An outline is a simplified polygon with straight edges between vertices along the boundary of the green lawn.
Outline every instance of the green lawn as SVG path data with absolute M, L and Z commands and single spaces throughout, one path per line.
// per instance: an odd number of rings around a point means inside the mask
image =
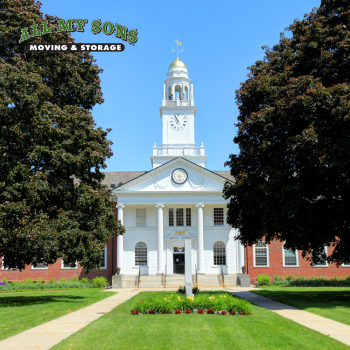
M 350 287 L 269 287 L 269 288 L 251 291 L 260 295 L 286 304 L 342 323 L 350 325 Z
M 73 290 L 46 291 L 28 292 L 0 293 L 0 340 L 4 339 L 51 320 L 67 314 L 111 296 L 116 293 L 107 293 L 103 292 L 99 289 L 75 289 Z
M 96 350 L 121 349 L 174 349 L 178 350 L 185 349 L 251 349 L 255 350 L 266 349 L 318 349 L 350 349 L 345 345 L 319 333 L 297 324 L 274 313 L 254 305 L 252 316 L 231 316 L 187 314 L 173 315 L 152 315 L 132 316 L 130 312 L 133 304 L 136 300 L 147 298 L 148 292 L 142 292 L 63 341 L 51 349 L 57 350 L 92 349 Z M 172 292 L 158 292 L 165 295 Z

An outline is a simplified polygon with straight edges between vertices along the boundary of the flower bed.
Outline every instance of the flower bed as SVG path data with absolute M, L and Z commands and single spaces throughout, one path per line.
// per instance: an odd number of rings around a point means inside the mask
M 207 314 L 230 315 L 251 315 L 252 307 L 248 301 L 234 297 L 228 293 L 207 293 L 203 292 L 192 297 L 194 298 L 181 296 L 174 294 L 168 295 L 170 294 L 159 295 L 159 293 L 150 294 L 148 298 L 137 301 L 133 306 L 132 315 L 153 314 Z

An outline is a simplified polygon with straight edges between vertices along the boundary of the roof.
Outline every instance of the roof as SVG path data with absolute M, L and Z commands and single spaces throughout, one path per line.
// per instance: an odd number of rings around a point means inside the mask
M 111 188 L 111 184 L 115 184 L 115 187 L 119 187 L 119 185 L 121 182 L 124 184 L 130 181 L 135 179 L 140 176 L 145 174 L 149 171 L 136 171 L 132 172 L 103 172 L 105 175 L 105 179 L 101 182 L 109 187 L 107 188 Z M 225 178 L 231 181 L 234 181 L 234 179 L 228 171 L 213 171 L 213 173 L 217 173 L 216 174 Z

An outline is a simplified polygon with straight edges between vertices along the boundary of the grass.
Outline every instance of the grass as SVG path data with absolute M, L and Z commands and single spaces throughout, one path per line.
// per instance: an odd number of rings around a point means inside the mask
M 56 350 L 92 349 L 96 350 L 119 349 L 219 349 L 270 349 L 320 349 L 324 350 L 349 349 L 346 345 L 326 336 L 291 321 L 263 308 L 253 305 L 253 316 L 230 316 L 189 314 L 171 315 L 153 315 L 131 316 L 130 311 L 136 301 L 148 297 L 149 292 L 142 292 L 114 309 L 89 325 L 52 348 Z M 157 292 L 166 297 L 172 292 Z
M 349 325 L 350 325 L 350 287 L 274 287 L 276 288 L 270 287 L 266 289 L 256 290 L 252 291 L 252 292 L 260 295 L 280 302 L 330 319 Z
M 7 293 L 0 293 L 0 340 L 4 339 L 51 320 L 67 314 L 111 296 L 116 293 L 107 293 L 101 292 L 101 289 L 76 289 L 72 290 L 48 291 L 23 292 Z

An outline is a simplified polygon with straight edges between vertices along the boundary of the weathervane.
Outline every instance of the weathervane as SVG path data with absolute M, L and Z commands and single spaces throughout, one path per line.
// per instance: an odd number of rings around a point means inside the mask
M 178 45 L 182 45 L 182 43 L 178 41 L 178 34 L 177 36 L 177 40 L 173 40 L 177 43 L 177 47 L 176 51 L 175 49 L 172 49 L 172 52 L 176 52 L 177 54 L 177 60 L 179 60 L 178 55 L 179 51 L 180 52 L 183 52 L 182 48 L 181 51 L 178 50 Z

